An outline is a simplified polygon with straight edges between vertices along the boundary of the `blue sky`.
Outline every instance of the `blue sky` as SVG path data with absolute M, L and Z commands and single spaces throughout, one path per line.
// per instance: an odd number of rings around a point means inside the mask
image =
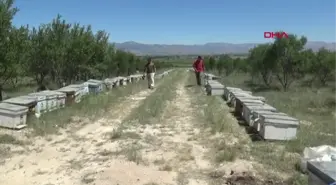
M 48 23 L 59 13 L 70 22 L 79 22 L 82 24 L 91 24 L 95 30 L 102 29 L 110 33 L 110 40 L 114 42 L 134 41 L 143 43 L 172 44 L 203 44 L 209 42 L 228 42 L 232 43 L 263 42 L 268 41 L 263 38 L 263 32 L 268 31 L 284 30 L 288 33 L 293 33 L 307 36 L 310 41 L 335 41 L 335 0 L 94 0 L 16 0 L 15 6 L 20 9 L 13 22 L 16 25 L 28 24 L 33 26 L 37 26 L 42 23 Z

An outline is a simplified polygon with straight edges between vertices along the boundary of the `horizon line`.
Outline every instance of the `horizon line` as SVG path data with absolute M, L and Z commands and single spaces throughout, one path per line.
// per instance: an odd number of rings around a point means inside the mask
M 111 43 L 116 44 L 133 43 L 149 45 L 190 45 L 190 46 L 194 45 L 198 45 L 215 44 L 236 44 L 234 45 L 241 44 L 263 44 L 270 43 L 273 41 L 265 42 L 247 42 L 235 43 L 222 41 L 214 42 L 199 43 L 193 44 L 174 43 L 168 43 L 170 44 L 164 43 L 150 43 L 135 41 L 123 41 L 121 42 L 111 41 Z M 312 42 L 320 42 L 328 44 L 336 44 L 336 41 L 309 41 L 308 39 L 307 43 Z

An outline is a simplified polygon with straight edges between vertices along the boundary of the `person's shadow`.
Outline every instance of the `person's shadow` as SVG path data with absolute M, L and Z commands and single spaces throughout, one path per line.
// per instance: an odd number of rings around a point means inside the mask
M 187 85 L 184 87 L 189 88 L 194 87 L 196 85 Z

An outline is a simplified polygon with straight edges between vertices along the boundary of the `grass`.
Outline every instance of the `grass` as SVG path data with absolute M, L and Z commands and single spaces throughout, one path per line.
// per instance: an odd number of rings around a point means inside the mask
M 263 96 L 267 98 L 269 104 L 274 106 L 280 110 L 291 115 L 296 116 L 300 119 L 304 118 L 308 121 L 312 123 L 310 126 L 302 125 L 299 131 L 297 140 L 286 142 L 266 142 L 268 141 L 253 142 L 249 137 L 245 127 L 240 126 L 231 113 L 231 110 L 220 97 L 210 96 L 205 96 L 203 91 L 199 88 L 190 88 L 195 97 L 193 101 L 193 106 L 198 106 L 204 113 L 199 115 L 199 119 L 204 122 L 204 129 L 209 128 L 213 135 L 219 133 L 220 137 L 214 141 L 212 139 L 210 144 L 211 148 L 211 152 L 214 163 L 225 165 L 225 162 L 231 162 L 240 159 L 252 162 L 258 164 L 256 167 L 262 176 L 268 179 L 278 180 L 279 176 L 284 175 L 291 178 L 289 184 L 302 185 L 307 183 L 307 177 L 300 175 L 296 168 L 302 149 L 307 146 L 312 146 L 324 144 L 334 145 L 335 141 L 335 135 L 331 136 L 321 136 L 320 132 L 327 133 L 333 132 L 335 120 L 329 116 L 326 120 L 321 119 L 321 116 L 315 116 L 308 115 L 307 111 L 308 105 L 322 105 L 317 102 L 325 102 L 322 98 L 327 99 L 331 97 L 329 93 L 323 97 L 312 99 L 309 95 L 304 95 L 303 90 L 291 91 L 286 93 L 274 91 L 254 93 L 252 94 Z M 240 87 L 246 90 L 251 90 L 244 85 L 232 83 L 243 77 L 232 76 L 232 77 L 224 77 L 223 84 L 234 87 Z M 330 116 L 334 109 L 323 108 L 325 112 L 329 111 Z M 195 78 L 191 75 L 189 81 L 195 82 Z M 259 168 L 260 164 L 263 167 Z M 292 102 L 294 98 L 296 101 Z
M 6 144 L 14 145 L 19 146 L 23 146 L 21 145 L 27 144 L 25 142 L 17 139 L 13 136 L 8 134 L 0 134 L 0 158 L 5 158 L 9 156 L 14 152 L 11 151 L 11 147 L 6 147 Z
M 0 144 L 6 144 L 19 145 L 23 145 L 24 143 L 24 142 L 17 139 L 15 137 L 11 135 L 5 134 L 1 134 L 0 137 Z
M 56 133 L 58 129 L 64 127 L 68 124 L 72 122 L 81 122 L 85 121 L 89 122 L 104 115 L 108 111 L 115 105 L 116 105 L 125 97 L 129 95 L 140 91 L 141 90 L 146 88 L 145 81 L 140 81 L 138 83 L 121 87 L 116 88 L 97 95 L 89 95 L 83 98 L 81 102 L 52 112 L 49 112 L 43 115 L 38 119 L 31 115 L 28 119 L 28 125 L 34 129 L 36 135 L 44 135 Z M 83 119 L 88 117 L 88 120 Z
M 125 120 L 126 124 L 128 122 L 136 121 L 141 124 L 149 124 L 153 123 L 154 118 L 157 122 L 158 117 L 163 111 L 165 107 L 167 101 L 169 101 L 173 99 L 176 95 L 175 91 L 176 91 L 177 86 L 176 86 L 180 78 L 183 74 L 179 73 L 178 70 L 176 70 L 164 78 L 162 83 L 159 88 L 148 97 L 143 102 L 137 109 L 137 110 L 132 112 L 129 117 Z
M 141 139 L 141 136 L 135 132 L 124 132 L 122 127 L 118 127 L 120 128 L 114 130 L 110 133 L 109 134 L 111 140 L 114 141 L 118 139 L 125 139 L 127 138 L 136 140 Z

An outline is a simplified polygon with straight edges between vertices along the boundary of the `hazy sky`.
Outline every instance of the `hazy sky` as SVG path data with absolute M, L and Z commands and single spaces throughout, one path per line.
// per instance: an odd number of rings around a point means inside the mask
M 257 42 L 267 42 L 263 37 L 264 31 L 270 31 L 283 30 L 289 33 L 294 33 L 300 35 L 306 35 L 310 41 L 335 41 L 335 0 L 117 0 L 16 0 L 15 4 L 20 10 L 14 20 L 14 24 L 19 25 L 26 24 L 37 26 L 42 23 L 48 23 L 59 13 L 70 22 L 79 22 L 82 24 L 91 24 L 94 30 L 102 29 L 110 33 L 110 40 L 114 42 L 134 41 L 146 43 L 171 44 L 202 44 L 208 42 L 227 42 L 234 43 Z

